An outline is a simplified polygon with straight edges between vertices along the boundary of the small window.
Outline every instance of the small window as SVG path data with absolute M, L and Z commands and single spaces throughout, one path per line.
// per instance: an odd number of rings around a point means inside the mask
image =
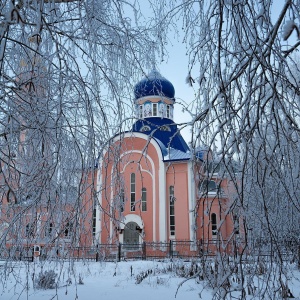
M 161 102 L 159 105 L 159 116 L 163 118 L 165 113 L 165 104 Z
M 166 117 L 169 118 L 170 118 L 170 105 L 167 105 Z
M 157 116 L 157 103 L 153 103 L 153 116 Z
M 169 215 L 170 231 L 170 235 L 173 236 L 175 235 L 175 201 L 174 190 L 174 186 L 170 186 L 169 189 Z
M 211 216 L 211 222 L 212 236 L 216 236 L 217 234 L 217 218 L 215 213 L 212 213 Z
M 68 222 L 67 221 L 64 231 L 64 235 L 67 239 L 68 238 L 72 235 L 71 234 L 73 227 L 72 223 Z
M 51 222 L 46 226 L 45 231 L 45 235 L 46 237 L 50 237 L 52 236 L 53 228 L 53 223 Z
M 237 214 L 238 213 L 233 213 L 233 222 L 234 228 L 234 232 L 237 236 L 239 233 L 239 218 Z
M 150 126 L 146 125 L 145 125 L 140 129 L 140 132 L 152 131 L 151 130 Z
M 96 203 L 95 201 L 93 207 L 92 222 L 92 234 L 94 238 L 96 234 L 96 218 L 97 214 L 96 207 Z
M 35 228 L 35 224 L 33 223 L 29 223 L 26 225 L 25 232 L 26 237 L 33 237 L 34 235 Z
M 142 211 L 147 211 L 147 192 L 146 188 L 142 188 Z
M 139 118 L 142 119 L 143 117 L 143 107 L 141 104 L 139 107 Z
M 151 103 L 147 102 L 146 104 L 145 102 L 144 109 L 144 117 L 151 117 L 152 115 L 152 108 Z
M 168 125 L 164 125 L 160 127 L 160 130 L 163 131 L 169 131 L 170 133 L 171 130 L 169 126 Z

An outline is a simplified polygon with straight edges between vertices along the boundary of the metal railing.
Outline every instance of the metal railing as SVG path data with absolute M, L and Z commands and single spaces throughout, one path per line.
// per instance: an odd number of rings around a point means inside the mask
M 87 247 L 73 247 L 70 245 L 64 248 L 52 246 L 42 246 L 39 252 L 35 252 L 32 247 L 13 247 L 0 249 L 0 259 L 18 260 L 27 261 L 34 261 L 34 257 L 40 260 L 68 259 L 75 260 L 104 261 L 115 261 L 141 259 L 141 260 L 173 258 L 181 258 L 185 259 L 214 257 L 218 253 L 222 253 L 233 256 L 238 255 L 244 247 L 244 245 L 233 240 L 230 241 L 213 239 L 214 240 L 199 240 L 195 241 L 179 240 L 171 240 L 167 242 L 144 242 L 140 244 L 123 244 L 119 243 L 111 244 L 99 244 L 95 246 Z M 248 254 L 262 256 L 273 256 L 273 250 L 266 245 L 259 244 L 253 249 L 248 252 L 244 252 L 245 258 Z M 300 262 L 300 246 L 294 243 L 288 250 L 285 243 L 279 251 L 286 257 L 296 254 L 297 258 Z

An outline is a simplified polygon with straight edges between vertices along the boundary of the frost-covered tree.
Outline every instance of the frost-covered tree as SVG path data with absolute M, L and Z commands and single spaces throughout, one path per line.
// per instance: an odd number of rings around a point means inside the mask
M 299 141 L 300 124 L 299 89 L 299 67 L 297 53 L 300 43 L 300 21 L 299 14 L 300 2 L 296 0 L 287 0 L 280 3 L 273 1 L 238 1 L 232 0 L 184 1 L 152 1 L 153 6 L 157 8 L 157 14 L 163 15 L 162 26 L 173 29 L 183 40 L 186 44 L 189 60 L 187 82 L 196 92 L 197 96 L 191 107 L 193 134 L 191 143 L 195 146 L 205 144 L 217 153 L 224 165 L 228 176 L 238 180 L 238 195 L 228 213 L 237 208 L 242 214 L 245 237 L 241 253 L 245 255 L 255 252 L 262 243 L 253 243 L 258 238 L 267 244 L 272 251 L 271 267 L 264 269 L 265 286 L 259 291 L 260 297 L 275 298 L 285 297 L 282 281 L 283 271 L 282 251 L 284 247 L 284 240 L 291 240 L 299 246 L 299 168 L 300 164 Z M 217 284 L 220 292 L 214 296 L 222 298 L 231 289 L 222 280 L 227 277 L 222 273 Z M 243 285 L 239 285 L 242 297 L 246 295 L 246 285 L 251 283 L 246 277 L 239 259 L 239 270 Z M 239 176 L 236 177 L 236 168 L 231 168 L 231 162 L 239 161 Z M 271 282 L 266 279 L 273 275 L 276 279 Z M 253 272 L 257 271 L 258 263 L 253 266 Z M 218 261 L 218 267 L 224 262 Z
M 222 163 L 224 173 L 238 183 L 238 194 L 227 213 L 242 212 L 244 238 L 240 254 L 231 265 L 221 256 L 217 256 L 214 287 L 218 287 L 215 297 L 224 298 L 231 288 L 228 281 L 234 271 L 240 283 L 236 285 L 245 299 L 247 290 L 254 290 L 251 274 L 261 274 L 265 282 L 257 292 L 260 298 L 284 298 L 285 292 L 281 241 L 285 233 L 298 244 L 299 192 L 299 68 L 296 55 L 299 45 L 299 22 L 300 0 L 288 0 L 283 2 L 244 0 L 173 1 L 153 0 L 149 1 L 154 14 L 140 26 L 141 16 L 138 1 L 75 1 L 5 0 L 0 3 L 0 135 L 1 194 L 11 202 L 21 203 L 13 223 L 9 224 L 11 236 L 0 236 L 0 247 L 8 238 L 18 240 L 20 217 L 25 211 L 30 217 L 24 230 L 27 236 L 34 238 L 35 227 L 40 221 L 36 213 L 36 205 L 42 202 L 51 209 L 73 199 L 77 204 L 68 216 L 61 216 L 66 228 L 51 228 L 51 221 L 44 225 L 49 235 L 55 230 L 68 236 L 77 221 L 76 217 L 81 210 L 79 200 L 83 189 L 78 183 L 85 182 L 82 170 L 93 166 L 95 157 L 111 136 L 127 125 L 124 119 L 129 103 L 130 87 L 138 71 L 148 62 L 153 43 L 162 49 L 171 38 L 170 33 L 180 37 L 186 44 L 189 59 L 187 81 L 196 91 L 196 98 L 190 107 L 192 132 L 192 147 L 204 144 L 214 152 Z M 246 272 L 242 264 L 244 257 L 261 249 L 261 243 L 256 243 L 261 238 L 272 247 L 272 259 L 268 267 L 255 255 L 256 263 Z M 7 212 L 16 208 L 12 205 Z
M 28 249 L 24 249 L 24 242 L 30 248 L 35 244 L 44 243 L 52 247 L 60 245 L 60 238 L 71 240 L 74 247 L 84 233 L 80 227 L 89 214 L 88 209 L 83 207 L 83 198 L 87 189 L 92 201 L 95 194 L 94 180 L 92 171 L 98 154 L 106 145 L 110 137 L 130 125 L 132 84 L 140 77 L 144 67 L 148 68 L 152 58 L 153 38 L 157 28 L 143 18 L 138 2 L 97 0 L 88 1 L 40 0 L 5 0 L 0 2 L 0 194 L 1 198 L 0 231 L 0 252 L 4 257 L 12 258 L 20 254 L 28 256 Z M 7 244 L 15 246 L 7 253 Z

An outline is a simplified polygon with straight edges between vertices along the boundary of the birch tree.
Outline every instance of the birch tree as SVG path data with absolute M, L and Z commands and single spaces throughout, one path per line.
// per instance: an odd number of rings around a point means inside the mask
M 146 22 L 142 15 L 138 2 L 95 0 L 91 1 L 37 0 L 3 0 L 0 5 L 0 174 L 1 213 L 0 251 L 5 257 L 13 258 L 15 253 L 7 253 L 6 243 L 13 243 L 12 252 L 23 252 L 25 235 L 29 247 L 39 241 L 48 242 L 53 246 L 58 246 L 58 237 L 69 238 L 74 246 L 78 244 L 79 234 L 78 218 L 85 218 L 82 208 L 82 196 L 88 188 L 93 202 L 95 193 L 92 178 L 89 182 L 91 186 L 85 186 L 87 175 L 92 173 L 98 155 L 113 135 L 125 129 L 131 122 L 132 111 L 131 102 L 132 87 L 152 58 L 149 54 L 156 29 L 153 22 Z M 47 212 L 48 217 L 43 219 L 42 214 Z
M 80 205 L 80 186 L 77 182 L 82 182 L 82 170 L 93 165 L 95 157 L 111 136 L 123 129 L 126 124 L 124 116 L 130 106 L 128 97 L 131 93 L 131 84 L 136 81 L 137 72 L 150 61 L 149 50 L 154 44 L 165 56 L 165 43 L 171 40 L 170 32 L 178 33 L 186 45 L 189 61 L 187 68 L 187 82 L 196 92 L 196 98 L 190 107 L 192 134 L 192 148 L 203 144 L 215 152 L 224 166 L 226 176 L 238 183 L 238 193 L 227 214 L 237 208 L 242 214 L 244 238 L 240 254 L 230 264 L 221 256 L 217 257 L 216 264 L 218 271 L 213 284 L 216 289 L 215 298 L 225 298 L 234 288 L 240 290 L 242 299 L 251 292 L 261 298 L 287 298 L 286 273 L 282 250 L 283 231 L 298 245 L 299 188 L 299 88 L 297 54 L 299 46 L 299 19 L 300 1 L 288 0 L 279 5 L 270 1 L 219 0 L 201 1 L 149 1 L 154 13 L 150 21 L 143 20 L 137 2 L 95 0 L 91 1 L 21 1 L 5 0 L 0 3 L 0 135 L 1 193 L 11 202 L 25 204 L 20 207 L 22 213 L 30 212 L 26 235 L 34 237 L 35 206 L 42 201 L 52 204 L 48 199 L 72 199 Z M 263 263 L 257 254 L 263 247 L 255 242 L 262 239 L 272 248 L 272 260 Z M 246 272 L 242 262 L 246 254 L 252 254 L 255 261 Z M 18 241 L 18 218 L 9 224 L 11 233 Z M 262 284 L 257 288 L 249 275 L 261 275 Z M 227 279 L 233 279 L 233 274 L 238 277 L 239 285 L 228 285 Z M 63 216 L 69 233 L 72 216 Z M 8 236 L 1 235 L 0 246 Z M 14 215 L 13 206 L 8 209 L 8 213 Z M 236 161 L 240 167 L 237 173 Z
M 170 2 L 151 1 L 162 17 L 162 25 L 179 33 L 186 44 L 189 60 L 187 75 L 187 82 L 195 91 L 197 95 L 193 105 L 191 125 L 193 129 L 192 145 L 206 145 L 216 153 L 223 163 L 227 171 L 226 175 L 238 182 L 238 195 L 227 214 L 238 208 L 243 218 L 244 243 L 240 259 L 235 262 L 242 283 L 237 288 L 241 290 L 241 297 L 245 298 L 247 292 L 251 291 L 259 297 L 273 299 L 287 296 L 284 280 L 285 265 L 283 259 L 284 240 L 292 240 L 299 246 L 299 229 L 298 224 L 300 203 L 299 196 L 299 69 L 297 54 L 300 43 L 299 11 L 300 2 L 296 0 L 279 3 L 271 1 L 248 1 L 214 0 L 210 1 L 182 1 Z M 242 256 L 252 252 L 257 262 L 252 267 L 251 274 L 256 273 L 260 266 L 258 252 L 262 244 L 267 245 L 272 255 L 267 268 L 261 269 L 263 284 L 254 292 L 253 286 L 242 267 Z M 226 284 L 231 269 L 221 257 L 217 264 L 224 267 L 214 285 L 218 287 L 215 298 L 222 298 L 231 293 L 233 287 Z M 232 172 L 231 161 L 239 164 L 239 173 Z M 254 243 L 260 239 L 262 243 Z

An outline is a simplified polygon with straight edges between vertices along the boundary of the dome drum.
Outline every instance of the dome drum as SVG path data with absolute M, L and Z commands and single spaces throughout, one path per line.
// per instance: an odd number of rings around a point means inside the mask
M 141 119 L 151 117 L 157 117 L 164 118 L 173 119 L 173 106 L 172 104 L 168 104 L 163 101 L 155 102 L 148 100 L 143 103 L 139 104 L 136 105 L 136 114 L 139 119 Z
M 136 114 L 137 118 L 142 119 L 152 117 L 157 117 L 162 118 L 173 119 L 173 105 L 175 101 L 175 90 L 171 82 L 165 78 L 156 70 L 152 70 L 148 75 L 135 85 L 134 91 L 135 99 L 135 106 Z

